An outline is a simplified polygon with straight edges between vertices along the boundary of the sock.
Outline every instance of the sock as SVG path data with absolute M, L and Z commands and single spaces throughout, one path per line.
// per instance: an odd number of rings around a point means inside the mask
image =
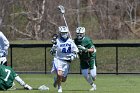
M 21 86 L 25 86 L 25 82 L 18 76 L 16 76 L 15 79 Z
M 93 83 L 90 85 L 93 87 L 96 85 Z
M 89 75 L 85 77 L 85 78 L 89 84 L 93 84 L 93 80 L 92 79 Z

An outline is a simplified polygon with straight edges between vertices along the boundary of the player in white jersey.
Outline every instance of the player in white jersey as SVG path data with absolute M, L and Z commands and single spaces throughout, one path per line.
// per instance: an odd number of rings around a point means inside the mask
M 54 45 L 53 46 L 51 50 L 51 52 L 52 50 L 54 54 L 55 52 L 53 63 L 52 72 L 56 72 L 57 74 L 57 78 L 54 78 L 55 82 L 54 80 L 54 87 L 57 87 L 58 85 L 58 92 L 62 92 L 61 82 L 65 82 L 66 81 L 69 70 L 69 66 L 71 61 L 78 56 L 76 55 L 78 51 L 78 49 L 72 39 L 69 38 L 68 29 L 66 26 L 60 26 L 59 29 L 59 35 L 57 39 L 56 40 L 56 44 Z
M 8 55 L 9 41 L 8 40 L 2 32 L 0 30 L 0 57 L 6 57 Z M 3 65 L 7 65 L 7 61 L 4 62 L 6 63 L 2 63 Z

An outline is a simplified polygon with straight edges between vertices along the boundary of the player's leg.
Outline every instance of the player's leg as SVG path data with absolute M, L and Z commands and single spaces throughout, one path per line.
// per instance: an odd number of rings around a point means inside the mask
M 63 74 L 62 70 L 58 70 L 57 77 L 57 82 L 58 88 L 58 92 L 62 92 L 61 81 L 62 83 L 62 72 Z
M 90 75 L 93 81 L 95 81 L 96 77 L 96 65 L 93 70 L 92 68 L 90 71 Z M 91 90 L 96 90 L 96 84 L 94 82 L 90 85 L 93 87 L 89 90 L 93 91 Z
M 61 64 L 60 64 L 58 59 L 54 57 L 53 61 L 52 62 L 53 66 L 52 67 L 51 73 L 53 73 L 57 74 L 56 78 L 55 76 L 54 79 L 53 87 L 54 86 L 56 88 L 58 84 L 57 85 L 57 80 L 58 72 L 60 69 L 61 71 L 60 67 L 61 69 Z
M 65 78 L 63 75 L 62 80 L 62 82 L 66 82 L 67 78 L 67 75 Z
M 66 82 L 68 73 L 69 73 L 70 65 L 68 62 L 65 62 L 63 65 L 63 73 L 62 82 Z
M 89 84 L 93 84 L 93 80 L 92 79 L 88 73 L 88 69 L 82 69 L 82 74 Z
M 17 75 L 15 78 L 16 81 L 22 86 L 26 89 L 28 90 L 32 90 L 32 87 L 27 84 Z
M 53 73 L 57 74 L 58 67 L 58 63 L 57 58 L 54 57 L 53 61 L 52 62 L 52 66 L 51 73 Z M 54 77 L 54 81 L 53 85 L 56 89 L 57 85 L 57 77 L 58 76 Z
M 96 79 L 96 75 L 97 75 L 96 71 L 95 60 L 94 60 L 90 62 L 91 67 L 90 68 L 90 75 L 93 81 L 97 80 Z M 94 84 L 90 84 L 92 85 L 92 88 L 89 90 L 96 90 L 96 84 L 92 83 Z
M 93 69 L 90 69 L 90 74 L 94 82 L 96 79 L 96 75 L 97 75 L 96 71 L 96 67 L 95 64 Z
M 55 70 L 57 74 L 57 78 L 54 78 L 54 85 L 53 83 L 54 87 L 58 86 L 58 92 L 62 92 L 61 82 L 62 82 L 63 73 L 63 69 L 64 65 L 63 67 L 64 63 L 63 60 L 60 60 L 56 58 L 54 60 L 54 64 Z

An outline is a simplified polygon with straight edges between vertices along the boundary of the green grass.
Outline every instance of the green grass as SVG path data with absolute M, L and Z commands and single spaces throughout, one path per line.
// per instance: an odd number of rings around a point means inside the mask
M 138 75 L 103 75 L 99 74 L 97 77 L 97 80 L 95 82 L 97 86 L 97 90 L 92 92 L 88 91 L 91 87 L 85 80 L 82 75 L 76 75 L 70 74 L 68 77 L 67 82 L 63 83 L 62 85 L 63 89 L 63 93 L 139 93 L 140 89 L 139 87 L 140 85 L 140 76 Z M 17 90 L 11 90 L 2 92 L 2 90 L 0 93 L 57 93 L 57 89 L 52 86 L 53 82 L 53 76 L 55 75 L 46 74 L 48 75 L 40 74 L 21 74 L 20 76 L 29 84 L 34 88 L 38 88 L 41 85 L 46 84 L 50 89 L 49 91 L 31 90 L 32 91 L 25 90 L 18 84 L 15 81 Z

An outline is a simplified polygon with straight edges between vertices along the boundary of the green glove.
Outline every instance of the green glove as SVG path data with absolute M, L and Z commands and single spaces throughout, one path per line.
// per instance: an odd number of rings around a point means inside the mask
M 79 52 L 80 51 L 82 51 L 87 52 L 87 48 L 83 47 L 85 46 L 78 45 Z

